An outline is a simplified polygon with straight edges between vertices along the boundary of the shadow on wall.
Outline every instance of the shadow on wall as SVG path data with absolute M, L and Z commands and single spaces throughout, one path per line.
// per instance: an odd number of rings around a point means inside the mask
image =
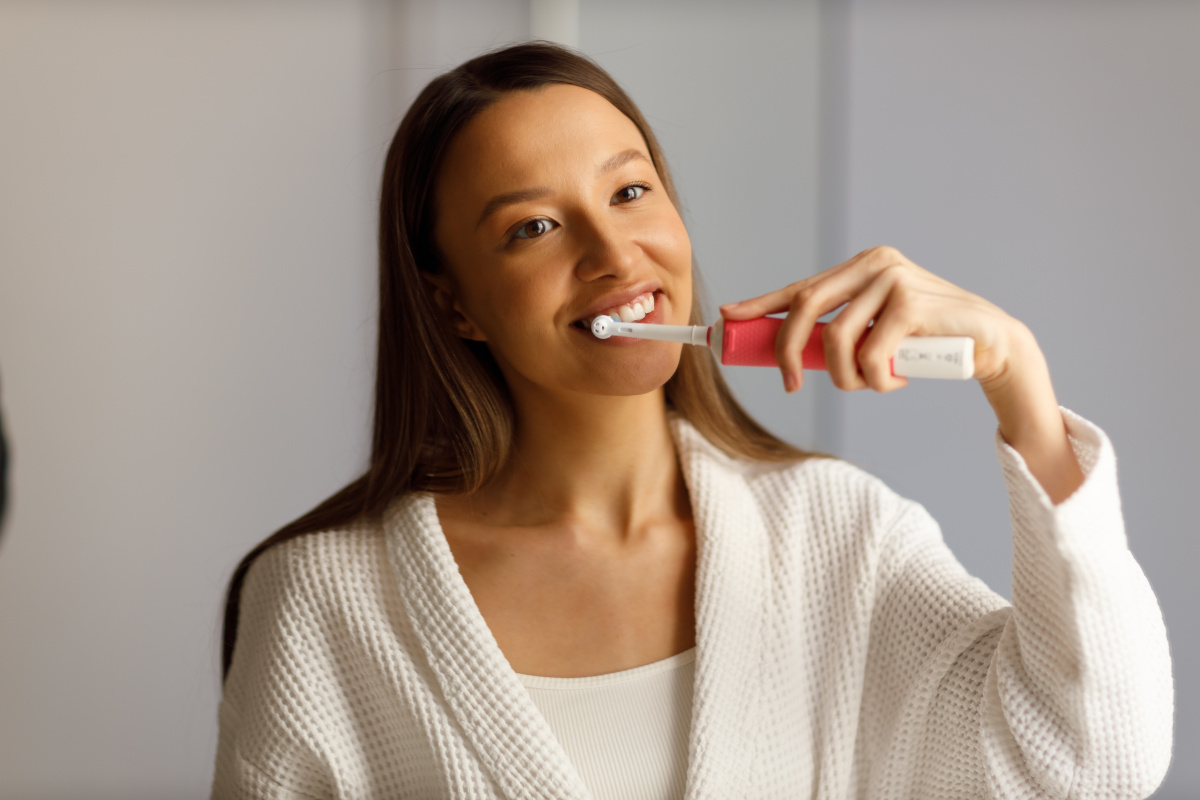
M 2 539 L 7 501 L 8 448 L 4 434 L 3 413 L 2 401 L 0 403 L 0 539 Z

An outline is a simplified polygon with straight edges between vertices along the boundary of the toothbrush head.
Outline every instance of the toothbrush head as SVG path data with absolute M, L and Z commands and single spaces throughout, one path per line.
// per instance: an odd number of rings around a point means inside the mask
M 599 315 L 592 321 L 591 330 L 594 336 L 600 339 L 606 339 L 611 337 L 613 332 L 612 330 L 614 323 L 611 317 L 607 315 Z

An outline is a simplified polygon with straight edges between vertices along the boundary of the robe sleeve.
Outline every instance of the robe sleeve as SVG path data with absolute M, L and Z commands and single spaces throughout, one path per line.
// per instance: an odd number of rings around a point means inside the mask
M 322 663 L 323 641 L 306 583 L 282 545 L 262 553 L 247 573 L 241 598 L 237 644 L 219 708 L 219 736 L 211 800 L 318 800 L 335 796 L 328 755 L 322 755 L 319 732 L 312 725 L 321 722 L 305 664 Z
M 1155 595 L 1127 546 L 1112 446 L 1102 429 L 1062 408 L 1070 440 L 1086 481 L 1055 507 L 1017 452 L 996 432 L 996 444 L 1008 492 L 1013 533 L 1012 604 L 965 572 L 943 541 L 939 527 L 921 505 L 905 501 L 881 546 L 859 730 L 864 765 L 858 789 L 868 797 L 1145 798 L 1162 782 L 1172 754 L 1173 684 L 1165 626 Z

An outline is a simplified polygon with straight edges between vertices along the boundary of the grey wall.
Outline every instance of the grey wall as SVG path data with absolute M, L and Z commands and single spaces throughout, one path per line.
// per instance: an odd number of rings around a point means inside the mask
M 347 480 L 362 462 L 371 365 L 372 227 L 370 217 L 379 138 L 368 124 L 377 88 L 369 60 L 373 27 L 364 8 L 292 3 L 229 4 L 49 3 L 0 5 L 0 357 L 6 428 L 12 443 L 12 503 L 0 558 L 0 797 L 199 797 L 211 779 L 220 594 L 232 567 L 248 545 Z
M 1200 293 L 1200 266 L 1195 231 L 1200 215 L 1200 90 L 1200 3 L 931 3 L 854 1 L 839 34 L 849 47 L 831 72 L 844 88 L 843 117 L 826 119 L 841 138 L 846 180 L 833 250 L 849 255 L 875 244 L 889 243 L 926 268 L 993 302 L 1031 327 L 1048 359 L 1059 401 L 1103 427 L 1114 441 L 1131 550 L 1143 567 L 1164 608 L 1177 678 L 1176 757 L 1159 797 L 1200 797 L 1200 692 L 1191 678 L 1200 673 L 1200 641 L 1194 616 L 1200 600 L 1195 573 L 1200 551 L 1188 499 L 1197 486 L 1200 431 L 1192 412 L 1200 387 L 1195 355 L 1200 347 L 1194 312 Z M 928 507 L 941 524 L 949 544 L 967 568 L 1007 596 L 1011 550 L 1006 498 L 992 443 L 995 419 L 978 386 L 912 381 L 907 389 L 882 396 L 865 391 L 843 396 L 841 452 Z

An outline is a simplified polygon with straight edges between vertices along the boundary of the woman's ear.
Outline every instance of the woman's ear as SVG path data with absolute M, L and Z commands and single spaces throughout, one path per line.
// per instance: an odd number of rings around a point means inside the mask
M 442 313 L 444 318 L 459 337 L 479 341 L 486 341 L 486 336 L 468 316 L 460 303 L 454 282 L 449 274 L 433 274 L 422 271 L 420 274 L 434 303 Z

